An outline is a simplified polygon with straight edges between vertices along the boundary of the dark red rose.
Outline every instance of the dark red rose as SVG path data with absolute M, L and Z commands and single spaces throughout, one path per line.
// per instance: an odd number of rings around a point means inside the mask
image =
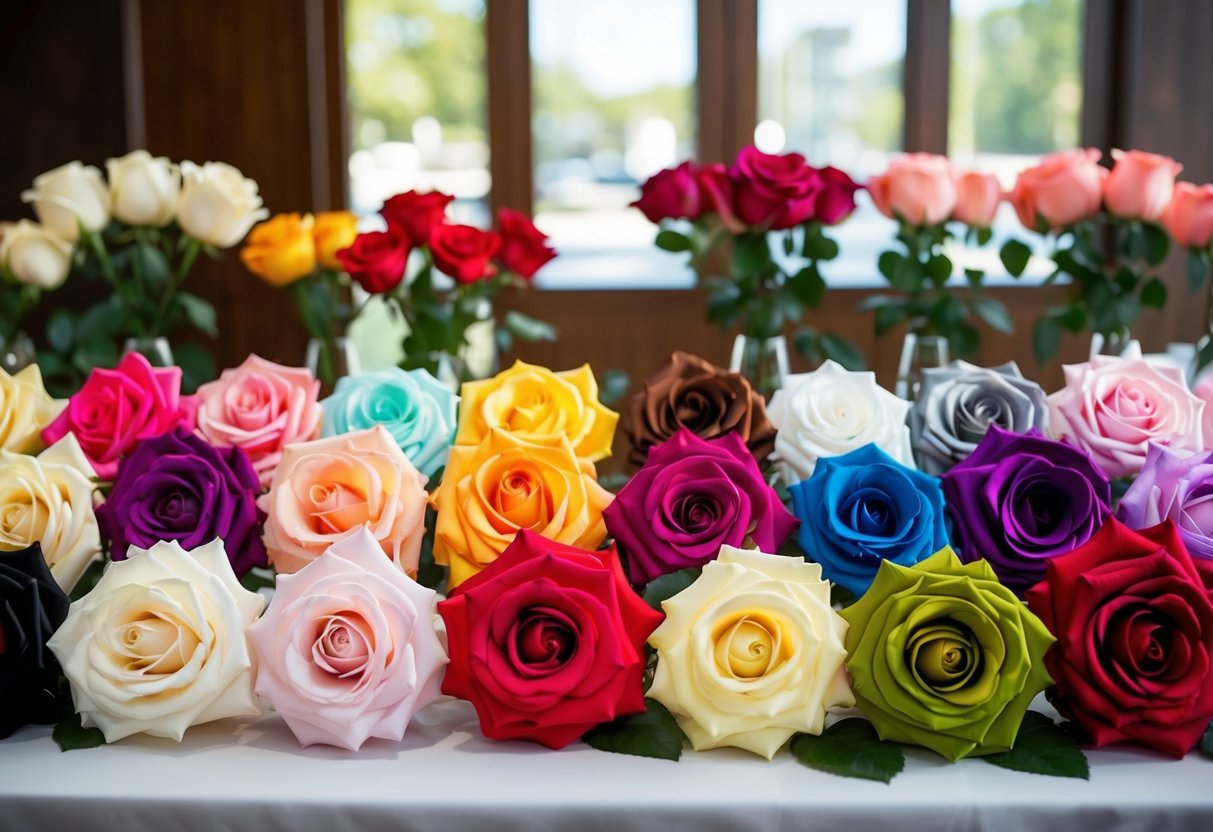
M 819 170 L 822 188 L 817 197 L 812 218 L 826 225 L 835 225 L 846 219 L 855 210 L 856 204 L 854 195 L 861 187 L 845 171 L 832 167 L 826 167 Z
M 673 168 L 662 170 L 652 176 L 642 185 L 640 198 L 631 204 L 639 209 L 652 222 L 657 223 L 664 219 L 688 219 L 693 221 L 699 219 L 707 206 L 698 179 L 696 166 L 688 161 Z
M 816 198 L 822 187 L 822 178 L 819 172 L 807 164 L 803 156 L 797 153 L 775 155 L 763 153 L 752 145 L 741 150 L 730 173 L 735 185 L 735 209 L 738 217 L 749 226 L 770 229 L 785 229 L 793 227 L 813 217 Z
M 498 221 L 501 244 L 498 256 L 505 268 L 528 280 L 544 265 L 556 256 L 556 251 L 547 244 L 548 236 L 539 230 L 525 214 L 508 208 L 500 208 L 498 212 Z
M 598 724 L 645 710 L 642 680 L 645 663 L 644 643 L 663 618 L 630 589 L 614 549 L 589 551 L 557 543 L 524 529 L 494 562 L 459 585 L 457 593 L 437 606 L 446 626 L 450 659 L 442 687 L 443 693 L 469 700 L 476 709 L 484 736 L 497 740 L 526 739 L 556 749 L 564 747 Z
M 373 294 L 382 294 L 395 288 L 403 279 L 411 246 L 410 238 L 400 227 L 390 226 L 387 231 L 360 233 L 350 247 L 339 251 L 335 254 L 347 273 L 367 291 Z
M 446 207 L 454 200 L 453 196 L 439 192 L 420 193 L 416 191 L 408 191 L 389 198 L 379 212 L 390 225 L 403 229 L 410 239 L 416 241 L 425 241 L 429 239 L 434 228 L 444 223 Z
M 461 283 L 473 283 L 493 274 L 491 260 L 501 246 L 502 239 L 497 233 L 483 231 L 468 225 L 440 225 L 433 229 L 430 238 L 430 246 L 434 261 L 439 270 Z

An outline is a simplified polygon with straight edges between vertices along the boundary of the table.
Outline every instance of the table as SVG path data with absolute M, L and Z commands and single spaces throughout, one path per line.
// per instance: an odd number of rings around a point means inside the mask
M 598 752 L 579 743 L 556 753 L 525 743 L 491 743 L 478 735 L 474 713 L 466 702 L 445 699 L 419 713 L 401 744 L 372 740 L 357 754 L 325 747 L 301 749 L 283 722 L 271 713 L 252 720 L 230 720 L 192 728 L 182 743 L 135 736 L 108 747 L 60 753 L 45 727 L 27 728 L 0 744 L 0 830 L 114 830 L 120 832 L 195 830 L 329 832 L 406 829 L 458 832 L 471 829 L 516 830 L 805 830 L 892 832 L 963 830 L 1190 830 L 1213 830 L 1213 761 L 1194 754 L 1179 762 L 1130 748 L 1088 752 L 1093 774 L 1089 782 L 1007 771 L 973 759 L 952 765 L 927 751 L 907 748 L 907 768 L 888 785 L 841 778 L 807 769 L 783 751 L 771 762 L 732 748 L 684 755 L 678 763 Z

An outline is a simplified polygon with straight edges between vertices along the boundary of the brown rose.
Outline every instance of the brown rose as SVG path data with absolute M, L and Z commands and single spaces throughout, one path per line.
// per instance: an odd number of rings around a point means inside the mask
M 704 440 L 736 431 L 760 464 L 773 450 L 776 430 L 767 417 L 765 400 L 741 374 L 724 370 L 692 354 L 676 351 L 667 363 L 646 381 L 644 390 L 633 397 L 630 410 L 631 424 L 627 429 L 632 445 L 629 461 L 642 466 L 650 448 L 667 440 L 683 426 Z

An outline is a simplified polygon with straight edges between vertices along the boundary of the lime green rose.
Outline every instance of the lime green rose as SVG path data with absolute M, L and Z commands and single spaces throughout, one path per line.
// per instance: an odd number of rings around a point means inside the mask
M 883 561 L 872 585 L 859 601 L 840 613 L 850 626 L 846 637 L 847 663 L 857 704 L 883 739 L 925 746 L 954 761 L 964 757 L 1006 751 L 1012 746 L 1026 709 L 1036 695 L 1052 683 L 1042 659 L 1054 639 L 1039 619 L 1001 583 L 984 560 L 962 565 L 955 553 L 947 547 L 909 568 Z

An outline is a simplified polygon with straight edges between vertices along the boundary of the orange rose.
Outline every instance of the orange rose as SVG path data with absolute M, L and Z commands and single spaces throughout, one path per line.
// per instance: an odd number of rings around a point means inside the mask
M 253 228 L 239 256 L 246 267 L 272 285 L 282 287 L 290 284 L 312 272 L 316 264 L 316 248 L 313 239 L 313 216 L 297 214 L 279 214 Z
M 313 230 L 316 260 L 324 267 L 339 270 L 344 267 L 336 257 L 336 252 L 352 245 L 357 233 L 356 227 L 357 217 L 353 213 L 342 211 L 320 212 L 315 215 Z

